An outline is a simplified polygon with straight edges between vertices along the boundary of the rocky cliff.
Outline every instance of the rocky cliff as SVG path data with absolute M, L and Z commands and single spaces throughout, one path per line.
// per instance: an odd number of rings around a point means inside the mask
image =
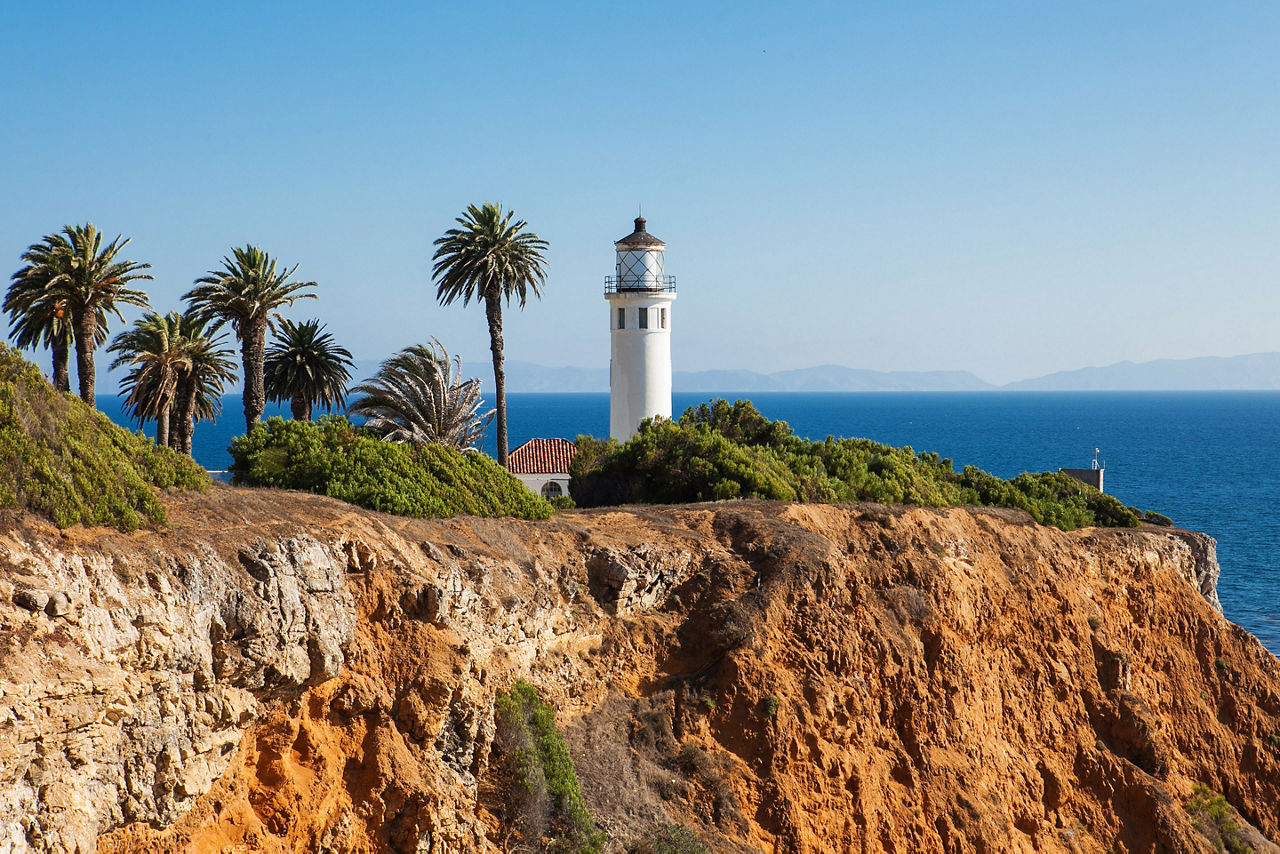
M 549 522 L 401 520 L 303 494 L 225 489 L 168 500 L 169 527 L 133 533 L 56 528 L 17 514 L 0 518 L 0 851 L 481 851 L 509 849 L 513 837 L 489 765 L 495 692 L 527 678 L 560 713 L 588 804 L 617 850 L 661 824 L 684 824 L 715 851 L 1205 851 L 1221 829 L 1183 808 L 1198 783 L 1224 796 L 1235 842 L 1273 851 L 1280 829 L 1280 664 L 1254 640 L 1215 611 L 1216 560 L 1208 537 L 1169 529 L 1056 531 L 1011 512 L 745 503 L 561 513 Z

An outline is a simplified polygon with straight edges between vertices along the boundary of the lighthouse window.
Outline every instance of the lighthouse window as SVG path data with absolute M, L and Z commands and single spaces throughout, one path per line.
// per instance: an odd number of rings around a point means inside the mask
M 617 310 L 617 329 L 625 329 L 625 309 L 620 306 Z
M 667 328 L 667 308 L 659 308 L 660 316 L 660 322 L 659 326 L 662 330 Z
M 649 312 L 649 308 L 639 308 L 639 323 L 638 325 L 640 329 L 648 329 Z

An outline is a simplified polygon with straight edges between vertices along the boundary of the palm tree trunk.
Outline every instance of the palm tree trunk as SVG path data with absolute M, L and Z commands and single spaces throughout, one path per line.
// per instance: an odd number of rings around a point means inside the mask
M 166 402 L 162 407 L 157 419 L 157 426 L 156 445 L 163 447 L 168 447 L 170 442 L 171 403 Z
M 77 372 L 80 398 L 90 406 L 96 407 L 95 394 L 96 378 L 94 358 L 96 331 L 96 308 L 90 304 L 80 308 L 80 314 L 74 318 L 75 328 L 75 345 L 77 360 Z
M 174 409 L 171 415 L 173 423 L 170 433 L 170 447 L 179 452 L 191 455 L 194 426 L 195 392 L 195 377 L 185 373 L 179 380 Z
M 196 397 L 188 383 L 187 373 L 178 374 L 178 390 L 173 397 L 173 411 L 169 413 L 169 447 L 180 453 L 191 453 L 191 447 L 184 448 L 182 444 L 191 442 L 191 436 L 187 432 L 188 420 L 195 427 L 195 413 Z
M 52 354 L 52 383 L 55 390 L 59 392 L 70 392 L 69 363 L 70 339 L 63 335 L 56 335 L 50 343 Z
M 495 381 L 497 437 L 497 462 L 503 467 L 507 467 L 508 449 L 508 438 L 505 393 L 505 376 L 503 351 L 502 318 L 500 295 L 496 290 L 491 290 L 485 297 L 487 318 L 491 342 L 491 349 Z
M 310 421 L 312 413 L 311 401 L 303 394 L 296 394 L 291 401 L 291 411 L 294 419 L 301 421 Z
M 260 421 L 265 408 L 264 375 L 265 341 L 267 326 L 266 318 L 250 320 L 243 329 L 242 352 L 242 364 L 245 382 L 243 402 L 247 433 L 251 430 Z

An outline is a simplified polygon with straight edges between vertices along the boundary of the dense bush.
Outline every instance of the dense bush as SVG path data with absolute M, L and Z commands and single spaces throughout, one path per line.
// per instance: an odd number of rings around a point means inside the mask
M 755 498 L 819 502 L 860 501 L 927 506 L 986 505 L 1024 509 L 1038 522 L 1070 530 L 1084 526 L 1137 527 L 1140 512 L 1062 473 L 1023 474 L 1008 481 L 971 467 L 955 473 L 952 461 L 931 453 L 916 453 L 910 448 L 895 448 L 856 437 L 812 442 L 795 436 L 785 422 L 767 420 L 749 402 L 716 400 L 687 410 L 677 421 L 659 419 L 644 421 L 637 435 L 625 443 L 578 437 L 578 453 L 571 468 L 571 494 L 578 505 L 586 507 L 636 502 L 677 503 L 735 498 Z
M 109 526 L 131 531 L 145 523 L 162 523 L 166 517 L 155 488 L 205 489 L 209 484 L 208 474 L 191 459 L 156 445 L 141 432 L 132 434 L 80 400 L 55 391 L 39 371 L 11 349 L 0 344 L 0 507 L 27 509 L 48 517 L 61 528 L 76 524 Z
M 312 422 L 271 418 L 231 444 L 233 483 L 305 490 L 329 496 L 375 510 L 415 517 L 448 517 L 460 514 L 547 519 L 551 513 L 551 507 L 485 454 L 455 450 L 432 442 L 420 447 L 380 440 L 342 417 L 332 416 Z
M 542 701 L 534 687 L 519 680 L 507 692 L 500 692 L 495 699 L 495 750 L 501 779 L 506 788 L 505 799 L 508 820 L 517 827 L 524 839 L 535 845 L 548 831 L 553 839 L 546 850 L 568 854 L 599 854 L 608 835 L 597 829 L 582 797 L 578 780 L 565 740 L 555 725 L 554 710 Z

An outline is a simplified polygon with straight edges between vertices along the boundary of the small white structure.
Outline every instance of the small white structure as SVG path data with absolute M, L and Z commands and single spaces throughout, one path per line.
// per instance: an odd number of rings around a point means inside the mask
M 572 441 L 562 438 L 533 438 L 511 451 L 508 456 L 508 470 L 536 494 L 548 499 L 569 495 L 569 467 L 576 452 L 576 446 Z
M 647 232 L 645 218 L 634 219 L 634 232 L 616 242 L 616 276 L 606 278 L 605 296 L 609 304 L 611 336 L 610 386 L 610 437 L 624 442 L 634 436 L 641 421 L 652 416 L 672 417 L 671 305 L 676 297 L 674 277 L 663 274 L 665 243 Z

